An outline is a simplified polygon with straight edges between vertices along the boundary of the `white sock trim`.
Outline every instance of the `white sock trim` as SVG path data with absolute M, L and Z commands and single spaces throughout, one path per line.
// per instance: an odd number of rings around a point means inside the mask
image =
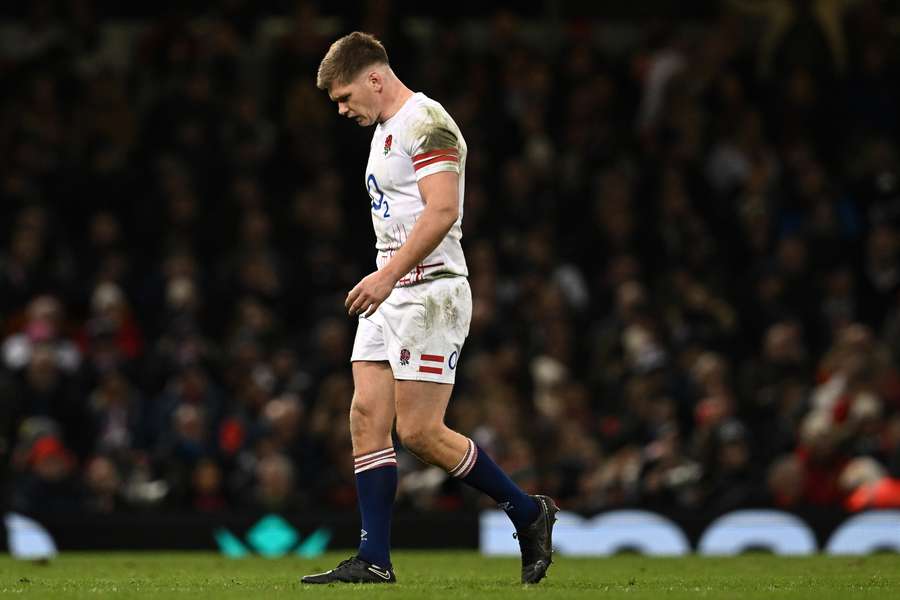
M 396 458 L 394 456 L 390 456 L 367 464 L 366 465 L 355 468 L 354 473 L 357 474 L 373 469 L 391 465 L 396 466 L 397 464 Z
M 354 458 L 354 472 L 357 474 L 375 468 L 390 465 L 396 465 L 396 453 L 393 447 L 359 456 Z
M 470 472 L 476 461 L 478 452 L 477 448 L 472 440 L 468 439 L 468 445 L 466 453 L 458 464 L 454 468 L 450 470 L 449 474 L 454 477 L 459 478 L 464 478 Z

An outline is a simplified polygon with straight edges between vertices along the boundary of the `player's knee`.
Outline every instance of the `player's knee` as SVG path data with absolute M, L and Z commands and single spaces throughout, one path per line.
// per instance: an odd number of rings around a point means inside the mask
M 431 453 L 431 449 L 436 443 L 440 433 L 436 428 L 425 425 L 417 424 L 402 424 L 398 422 L 397 433 L 401 443 L 413 453 L 427 460 Z
M 398 436 L 402 445 L 418 456 L 426 458 L 427 450 L 427 437 L 421 429 L 412 428 L 398 429 Z
M 365 402 L 354 399 L 351 405 L 349 418 L 351 431 L 361 432 L 373 429 L 374 412 Z

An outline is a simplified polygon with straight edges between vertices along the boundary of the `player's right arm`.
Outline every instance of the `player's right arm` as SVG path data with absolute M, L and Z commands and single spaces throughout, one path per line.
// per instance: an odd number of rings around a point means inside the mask
M 458 130 L 444 110 L 430 109 L 409 125 L 409 131 L 414 132 L 403 138 L 404 149 L 412 162 L 419 194 L 424 204 L 423 210 L 402 246 L 397 250 L 385 265 L 362 280 L 349 292 L 345 305 L 351 315 L 363 313 L 369 317 L 387 297 L 397 282 L 425 259 L 439 245 L 458 219 L 460 207 L 459 190 L 461 144 Z
M 345 304 L 350 315 L 364 313 L 368 318 L 388 296 L 399 279 L 409 272 L 437 248 L 459 217 L 458 174 L 452 171 L 441 171 L 426 176 L 418 181 L 418 187 L 425 206 L 422 213 L 412 229 L 406 241 L 383 267 L 364 278 L 348 294 Z
M 424 204 L 424 209 L 405 242 L 381 270 L 387 271 L 394 283 L 413 269 L 432 253 L 448 233 L 459 217 L 459 175 L 452 171 L 441 171 L 428 175 L 418 181 L 418 188 Z

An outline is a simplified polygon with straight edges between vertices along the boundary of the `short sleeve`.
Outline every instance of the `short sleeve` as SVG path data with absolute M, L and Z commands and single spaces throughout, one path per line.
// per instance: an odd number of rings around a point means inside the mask
M 429 174 L 445 171 L 460 173 L 460 143 L 456 128 L 448 116 L 436 110 L 427 112 L 419 121 L 414 123 L 410 130 L 411 144 L 409 154 L 412 160 L 417 182 Z

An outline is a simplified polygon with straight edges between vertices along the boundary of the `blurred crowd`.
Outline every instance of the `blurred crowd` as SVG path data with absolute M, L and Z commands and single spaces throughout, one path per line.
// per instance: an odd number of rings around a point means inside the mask
M 716 513 L 744 506 L 900 506 L 900 18 L 896 6 L 878 0 L 729 2 L 704 22 L 611 22 L 574 18 L 540 20 L 503 11 L 477 22 L 421 19 L 414 28 L 394 3 L 374 0 L 352 15 L 300 1 L 276 18 L 259 13 L 252 0 L 224 0 L 207 11 L 112 23 L 98 14 L 91 0 L 34 0 L 24 19 L 4 25 L 0 42 L 0 467 L 9 505 L 23 511 L 214 510 L 356 510 L 347 416 L 353 387 L 348 361 L 356 324 L 342 311 L 345 293 L 375 265 L 364 170 L 371 132 L 344 120 L 314 84 L 317 65 L 332 39 L 355 28 L 371 31 L 383 39 L 398 75 L 411 87 L 441 101 L 459 123 L 469 145 L 464 235 L 475 309 L 447 421 L 486 448 L 527 490 L 552 494 L 564 508 L 588 512 L 623 506 Z M 485 503 L 454 480 L 400 451 L 400 503 L 424 510 L 452 510 Z

